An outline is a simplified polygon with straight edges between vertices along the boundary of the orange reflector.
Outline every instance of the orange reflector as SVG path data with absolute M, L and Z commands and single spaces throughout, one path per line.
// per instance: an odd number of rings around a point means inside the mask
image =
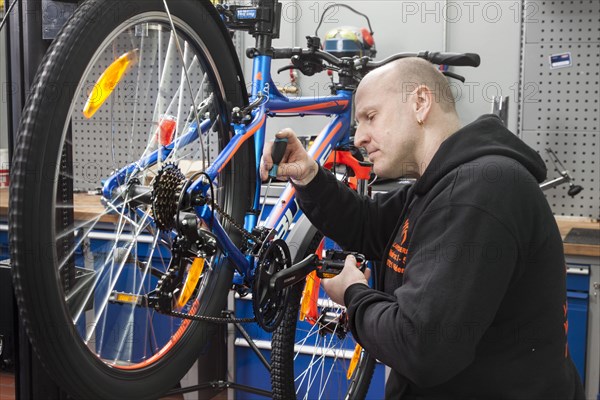
M 94 86 L 88 98 L 83 110 L 83 115 L 88 119 L 92 117 L 110 95 L 123 76 L 129 65 L 137 63 L 138 59 L 138 50 L 135 49 L 124 54 L 114 61 L 102 74 Z
M 115 300 L 118 302 L 123 303 L 138 304 L 140 297 L 135 295 L 124 293 L 116 293 Z
M 357 343 L 347 372 L 347 379 L 350 380 L 352 376 L 360 358 L 362 351 L 362 347 L 358 344 Z
M 320 279 L 317 275 L 315 270 L 307 276 L 304 290 L 302 295 L 299 319 L 302 321 L 308 320 L 313 325 L 315 324 L 318 318 L 318 303 L 320 287 Z M 323 237 L 316 250 L 315 253 L 319 258 L 322 258 L 325 241 Z
M 178 307 L 181 308 L 187 303 L 193 293 L 195 288 L 202 273 L 205 262 L 205 258 L 195 258 L 188 272 L 183 288 L 182 292 L 177 302 Z
M 158 140 L 161 146 L 166 146 L 171 143 L 175 132 L 177 123 L 176 122 L 176 118 L 168 115 L 161 118 L 159 122 L 158 127 L 156 134 L 158 135 Z
M 320 285 L 320 278 L 316 275 L 316 271 L 313 271 L 307 276 L 304 290 L 302 296 L 300 308 L 300 315 L 299 317 L 302 322 L 307 319 L 313 326 L 318 318 L 318 300 Z

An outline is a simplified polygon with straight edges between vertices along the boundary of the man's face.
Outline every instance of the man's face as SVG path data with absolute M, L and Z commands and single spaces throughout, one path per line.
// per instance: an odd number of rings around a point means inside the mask
M 398 85 L 390 81 L 390 77 L 378 70 L 366 76 L 359 86 L 356 95 L 356 118 L 358 125 L 355 137 L 355 145 L 366 149 L 373 166 L 374 172 L 380 177 L 391 178 L 415 176 L 418 172 L 418 167 L 416 163 L 415 151 L 420 138 L 418 126 L 412 104 L 415 100 L 413 94 L 401 93 L 389 88 Z

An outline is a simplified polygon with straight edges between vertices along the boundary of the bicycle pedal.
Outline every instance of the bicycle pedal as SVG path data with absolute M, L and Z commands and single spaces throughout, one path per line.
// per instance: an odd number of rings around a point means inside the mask
M 320 261 L 321 265 L 317 270 L 317 276 L 322 279 L 329 279 L 338 275 L 343 269 L 345 265 L 346 256 L 350 255 L 354 256 L 357 262 L 357 268 L 364 272 L 365 266 L 365 256 L 356 252 L 337 250 L 326 250 L 325 257 Z

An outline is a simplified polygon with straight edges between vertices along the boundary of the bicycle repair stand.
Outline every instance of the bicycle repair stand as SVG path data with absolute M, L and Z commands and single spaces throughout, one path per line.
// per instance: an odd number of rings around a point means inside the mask
M 213 345 L 204 353 L 200 357 L 197 364 L 198 368 L 197 373 L 199 383 L 204 378 L 204 382 L 194 385 L 182 388 L 176 388 L 169 391 L 164 395 L 167 396 L 195 392 L 197 392 L 209 397 L 198 397 L 201 398 L 211 398 L 228 389 L 245 392 L 262 396 L 266 398 L 272 398 L 272 392 L 262 389 L 234 382 L 227 379 L 228 375 L 227 367 L 228 363 L 227 352 L 228 348 L 227 344 L 228 328 L 229 324 L 219 324 L 217 332 L 213 341 Z M 241 323 L 237 322 L 229 322 L 240 334 L 270 374 L 271 368 L 269 362 L 263 355 Z M 234 318 L 234 312 L 230 310 L 226 310 L 221 314 L 225 318 Z M 236 351 L 233 349 L 229 349 L 231 352 Z

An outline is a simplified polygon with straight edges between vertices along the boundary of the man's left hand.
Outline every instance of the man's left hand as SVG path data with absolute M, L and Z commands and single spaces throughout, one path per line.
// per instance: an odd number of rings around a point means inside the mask
M 370 269 L 367 269 L 364 274 L 357 267 L 355 258 L 351 255 L 347 256 L 343 270 L 334 278 L 320 280 L 322 287 L 333 301 L 341 305 L 345 306 L 344 301 L 344 293 L 348 287 L 356 283 L 361 283 L 368 286 L 368 280 L 370 276 Z

